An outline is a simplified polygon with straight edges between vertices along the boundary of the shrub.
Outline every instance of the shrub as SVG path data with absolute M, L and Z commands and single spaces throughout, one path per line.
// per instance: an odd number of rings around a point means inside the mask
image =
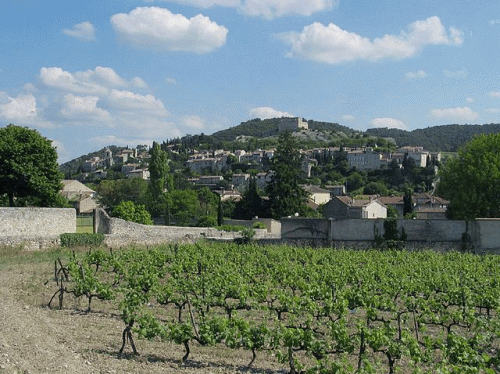
M 76 233 L 65 233 L 60 235 L 61 246 L 66 247 L 91 246 L 99 246 L 103 244 L 104 240 L 104 234 Z
M 254 224 L 253 222 L 252 228 L 257 229 L 266 229 L 266 226 L 261 222 L 255 222 Z

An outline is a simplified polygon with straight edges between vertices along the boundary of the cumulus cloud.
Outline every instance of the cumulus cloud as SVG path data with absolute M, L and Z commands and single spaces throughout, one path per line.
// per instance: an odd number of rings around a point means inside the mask
M 240 11 L 245 14 L 251 16 L 259 16 L 268 19 L 291 15 L 298 15 L 309 16 L 315 13 L 331 9 L 338 4 L 339 0 L 246 0 L 240 8 Z
M 405 124 L 401 121 L 397 119 L 393 118 L 376 118 L 371 121 L 371 125 L 377 128 L 393 128 L 397 129 L 406 130 L 407 128 Z
M 166 77 L 165 80 L 168 84 L 177 84 L 177 82 L 174 78 L 168 77 Z
M 414 72 L 407 72 L 405 75 L 406 79 L 422 79 L 426 77 L 427 77 L 427 73 L 425 71 L 421 70 Z
M 142 95 L 128 91 L 120 91 L 113 88 L 107 99 L 110 107 L 126 111 L 140 111 L 139 115 L 143 115 L 147 114 L 157 116 L 168 116 L 169 114 L 161 100 L 157 99 L 152 95 Z
M 62 90 L 80 94 L 106 94 L 111 87 L 144 86 L 145 82 L 140 77 L 134 77 L 130 82 L 119 76 L 112 68 L 98 66 L 93 70 L 80 71 L 73 73 L 66 71 L 59 67 L 42 67 L 39 76 L 41 82 L 46 86 Z
M 24 124 L 25 123 L 32 123 L 37 116 L 37 105 L 35 96 L 30 93 L 24 93 L 20 94 L 16 97 L 11 97 L 4 92 L 0 92 L 0 117 L 12 122 Z
M 279 111 L 270 107 L 258 107 L 250 109 L 249 113 L 252 118 L 257 118 L 266 119 L 273 118 L 290 117 L 294 117 L 293 115 L 287 112 L 285 112 Z
M 122 13 L 116 14 L 111 17 L 111 23 L 115 31 L 121 39 L 138 47 L 158 51 L 170 51 L 191 52 L 199 54 L 212 52 L 221 47 L 225 44 L 228 30 L 212 21 L 207 17 L 200 14 L 189 19 L 180 14 L 173 14 L 167 9 L 156 7 L 138 7 L 128 14 Z
M 452 78 L 463 79 L 467 77 L 468 73 L 465 69 L 461 69 L 463 70 L 455 71 L 444 70 L 443 73 L 447 78 Z
M 471 97 L 467 98 L 466 100 L 468 103 L 472 103 L 476 101 L 475 100 L 474 98 L 469 98 Z
M 431 116 L 438 118 L 450 118 L 464 120 L 473 120 L 477 118 L 479 114 L 473 111 L 468 107 L 456 107 L 458 108 L 435 109 L 430 112 Z
M 359 60 L 377 61 L 385 59 L 399 60 L 415 56 L 425 47 L 429 45 L 458 45 L 462 43 L 462 33 L 453 27 L 447 31 L 438 16 L 434 16 L 422 21 L 416 21 L 408 26 L 408 31 L 404 31 L 397 35 L 388 35 L 372 40 L 342 29 L 334 24 L 324 25 L 318 22 L 305 26 L 301 33 L 289 32 L 277 34 L 277 38 L 288 44 L 291 48 L 287 55 L 288 57 L 306 59 L 333 64 Z
M 493 98 L 500 98 L 500 92 L 497 92 L 493 91 L 489 93 L 489 96 Z
M 174 2 L 179 4 L 183 4 L 205 8 L 209 8 L 214 6 L 237 7 L 241 5 L 241 0 L 159 0 L 164 1 Z M 148 2 L 152 2 L 155 0 L 145 0 Z
M 496 108 L 489 108 L 485 110 L 486 112 L 491 113 L 500 113 L 500 109 Z
M 62 31 L 65 35 L 79 39 L 83 41 L 90 41 L 95 40 L 95 28 L 92 23 L 87 21 L 75 25 L 70 29 L 63 29 Z
M 181 4 L 185 4 L 205 8 L 209 8 L 215 6 L 223 6 L 236 8 L 243 14 L 254 17 L 261 17 L 269 19 L 291 15 L 296 15 L 309 16 L 314 13 L 332 9 L 339 4 L 339 0 L 162 0 L 165 1 L 170 1 Z
M 183 125 L 189 128 L 194 129 L 200 130 L 204 128 L 205 124 L 205 122 L 201 117 L 194 115 L 188 115 L 183 117 L 181 121 Z
M 497 24 L 500 24 L 500 19 L 495 19 L 493 20 L 494 19 L 490 20 L 490 24 L 493 26 Z
M 356 117 L 352 115 L 343 115 L 342 118 L 343 121 L 352 122 L 356 120 Z
M 85 121 L 85 123 L 90 123 L 90 121 L 106 122 L 111 120 L 110 114 L 105 110 L 97 106 L 99 99 L 97 96 L 76 96 L 70 93 L 63 97 L 63 104 L 60 112 L 64 117 L 81 121 Z

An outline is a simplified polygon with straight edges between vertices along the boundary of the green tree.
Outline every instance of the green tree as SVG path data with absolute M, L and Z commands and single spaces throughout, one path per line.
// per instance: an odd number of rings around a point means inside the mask
M 35 130 L 11 124 L 0 129 L 0 195 L 7 194 L 10 207 L 18 205 L 22 200 L 21 198 L 29 198 L 29 203 L 38 206 L 61 206 L 63 200 L 59 192 L 62 187 L 61 181 L 63 176 L 58 167 L 56 149 L 52 146 L 52 142 Z
M 113 209 L 113 216 L 129 221 L 147 225 L 152 225 L 153 223 L 151 216 L 143 204 L 135 204 L 131 201 L 123 201 Z
M 104 180 L 97 186 L 96 191 L 98 194 L 100 203 L 105 207 L 111 211 L 122 201 L 131 201 L 137 204 L 146 204 L 147 200 L 148 182 L 139 178 L 131 178 L 127 179 L 109 180 Z
M 272 169 L 274 173 L 271 180 L 266 189 L 269 197 L 270 209 L 270 213 L 273 218 L 279 219 L 285 216 L 295 215 L 297 213 L 302 214 L 306 209 L 307 193 L 301 186 L 303 179 L 301 173 L 302 159 L 297 140 L 288 132 L 284 132 L 279 135 L 277 148 L 272 161 Z
M 448 160 L 440 172 L 440 180 L 437 187 L 437 193 L 450 201 L 447 214 L 450 219 L 500 218 L 500 133 L 485 135 L 478 135 L 459 149 L 457 158 Z
M 151 157 L 149 162 L 150 182 L 148 187 L 149 199 L 149 209 L 152 214 L 156 215 L 160 214 L 165 216 L 168 200 L 166 195 L 167 189 L 172 190 L 172 183 L 168 183 L 169 177 L 168 154 L 162 149 L 158 143 L 154 142 L 150 152 Z
M 258 192 L 257 187 L 254 175 L 249 179 L 249 184 L 242 197 L 242 199 L 236 202 L 234 212 L 234 218 L 239 219 L 246 220 L 250 220 L 254 217 L 257 216 L 261 217 L 265 216 L 264 205 L 263 200 Z
M 199 206 L 198 196 L 195 190 L 173 190 L 169 195 L 171 201 L 170 206 L 170 210 L 172 215 L 175 219 L 177 225 L 182 226 L 186 226 L 190 224 L 192 220 L 196 217 Z

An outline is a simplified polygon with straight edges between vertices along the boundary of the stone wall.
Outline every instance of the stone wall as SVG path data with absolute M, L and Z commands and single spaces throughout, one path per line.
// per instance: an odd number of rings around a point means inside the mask
M 20 208 L 0 207 L 0 246 L 18 247 L 28 250 L 39 250 L 59 246 L 60 242 L 59 235 L 63 233 L 76 233 L 76 210 L 72 208 L 37 208 L 33 207 L 25 208 Z
M 478 253 L 500 253 L 500 219 L 478 219 L 473 221 L 437 220 L 397 220 L 399 234 L 406 233 L 405 249 L 414 249 L 432 248 L 438 250 L 461 250 L 464 244 L 468 244 L 470 249 Z M 291 219 L 282 219 L 282 227 L 281 238 L 283 242 L 311 245 L 326 245 L 335 247 L 354 248 L 371 248 L 375 243 L 376 238 L 384 236 L 384 220 L 353 219 L 349 220 L 317 219 Z M 464 243 L 464 233 L 468 234 L 468 243 Z
M 37 208 L 33 207 L 27 208 L 20 208 L 0 207 L 0 237 L 7 236 L 52 236 L 59 235 L 63 233 L 72 233 L 76 232 L 76 210 L 72 208 Z
M 232 240 L 240 236 L 240 232 L 227 232 L 218 230 L 214 228 L 194 227 L 161 226 L 151 225 L 143 225 L 108 216 L 103 210 L 99 210 L 96 219 L 96 232 L 105 234 L 105 245 L 112 248 L 122 247 L 130 245 L 151 246 L 172 242 L 194 242 L 202 238 L 224 240 Z M 267 237 L 267 229 L 256 229 L 255 239 Z

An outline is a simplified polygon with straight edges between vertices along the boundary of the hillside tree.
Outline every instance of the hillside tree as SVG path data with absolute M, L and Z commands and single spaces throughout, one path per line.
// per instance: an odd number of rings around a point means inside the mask
M 302 157 L 299 151 L 299 147 L 297 139 L 293 137 L 290 132 L 283 132 L 279 136 L 277 149 L 272 160 L 272 169 L 273 173 L 271 181 L 266 188 L 269 198 L 269 203 L 270 215 L 276 219 L 297 214 L 304 214 L 306 210 L 306 205 L 308 194 L 301 186 L 303 182 L 302 171 Z
M 457 157 L 448 160 L 439 172 L 440 178 L 437 188 L 438 195 L 447 199 L 451 202 L 448 207 L 447 216 L 452 219 L 462 219 L 466 220 L 478 218 L 500 218 L 500 133 L 485 135 L 478 135 L 459 149 Z
M 150 212 L 154 215 L 163 214 L 166 216 L 169 215 L 167 190 L 171 190 L 172 183 L 169 183 L 169 173 L 168 156 L 166 152 L 162 149 L 158 143 L 154 142 L 150 152 L 151 157 L 149 162 L 150 182 L 148 187 Z M 165 221 L 169 221 L 168 216 Z
M 58 193 L 62 188 L 61 182 L 63 174 L 59 171 L 56 148 L 52 146 L 52 141 L 42 136 L 38 131 L 25 127 L 10 124 L 0 129 L 0 195 L 7 194 L 9 206 L 13 207 L 25 204 L 49 207 L 64 206 L 64 198 Z

